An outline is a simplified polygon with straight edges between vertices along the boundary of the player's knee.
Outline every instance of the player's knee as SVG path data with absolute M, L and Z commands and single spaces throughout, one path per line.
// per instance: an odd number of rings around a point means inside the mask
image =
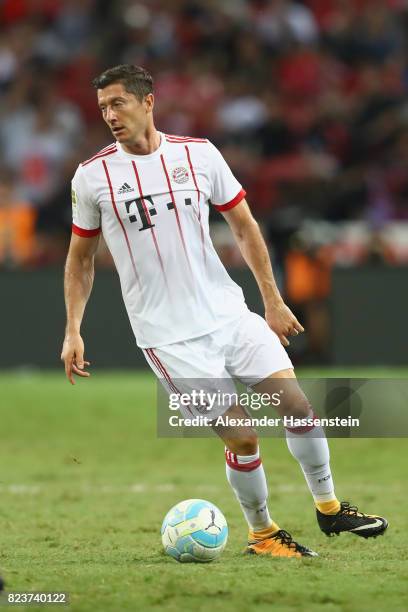
M 310 403 L 306 401 L 307 402 L 298 403 L 293 406 L 290 414 L 296 418 L 305 418 L 310 417 L 312 409 Z
M 311 405 L 307 398 L 302 394 L 297 394 L 291 401 L 286 403 L 284 412 L 285 416 L 291 416 L 295 418 L 305 418 L 309 417 L 312 411 Z
M 257 453 L 258 447 L 258 438 L 256 434 L 246 434 L 229 442 L 228 445 L 229 450 L 235 454 L 244 456 L 253 455 Z

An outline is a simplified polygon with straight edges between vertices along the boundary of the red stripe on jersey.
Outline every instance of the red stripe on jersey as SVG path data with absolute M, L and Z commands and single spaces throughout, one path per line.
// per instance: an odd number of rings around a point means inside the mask
M 178 210 L 176 204 L 167 169 L 165 163 L 163 155 L 161 153 L 160 157 L 162 164 L 166 177 L 169 191 L 172 201 L 174 208 L 180 237 L 183 247 L 188 265 L 191 273 L 193 274 L 192 271 L 184 238 L 179 217 Z
M 204 239 L 204 232 L 201 219 L 200 198 L 201 193 L 200 192 L 197 182 L 193 166 L 191 160 L 189 149 L 187 145 L 185 145 L 186 152 L 189 165 L 193 180 L 197 192 L 198 204 L 198 218 L 200 226 L 200 230 L 201 238 L 204 263 L 206 263 L 206 257 Z
M 146 352 L 150 360 L 160 372 L 168 383 L 171 390 L 180 395 L 180 392 L 174 384 L 170 376 L 165 368 L 157 356 L 153 351 L 153 349 L 145 349 L 145 353 Z
M 204 140 L 194 139 L 190 138 L 186 139 L 182 139 L 178 140 L 179 139 L 174 139 L 166 138 L 166 142 L 176 144 L 181 144 L 194 142 L 195 143 L 205 143 L 208 141 Z
M 165 137 L 175 138 L 182 139 L 191 138 L 188 136 L 182 135 L 166 134 L 165 133 Z
M 89 229 L 85 229 L 78 226 L 74 224 L 72 224 L 72 232 L 77 235 L 83 237 L 93 237 L 97 235 L 101 232 L 101 228 Z
M 108 145 L 102 149 L 98 152 L 96 153 L 98 154 L 103 152 L 115 146 L 116 147 L 117 147 L 117 143 L 115 142 Z
M 112 148 L 117 147 L 117 146 L 116 142 L 115 142 L 108 145 L 97 152 L 90 158 L 88 159 L 92 159 L 95 155 L 97 155 L 101 154 Z
M 104 154 L 109 151 L 112 150 L 116 149 L 117 147 L 116 143 L 113 143 L 109 145 L 96 153 L 90 158 L 81 163 L 83 163 L 83 164 L 87 163 L 92 160 L 97 156 Z
M 85 166 L 98 159 L 112 154 L 117 152 L 117 148 L 116 145 L 113 145 L 114 148 L 104 151 L 94 156 L 80 165 Z
M 181 142 L 191 140 L 199 142 L 203 142 L 203 143 L 207 142 L 207 139 L 203 139 L 194 137 L 186 137 L 170 136 L 166 136 L 166 139 L 169 140 L 177 141 Z
M 105 172 L 110 192 L 112 206 L 118 221 L 122 229 L 127 246 L 132 265 L 133 270 L 136 278 L 140 285 L 140 280 L 138 276 L 134 259 L 130 244 L 126 230 L 120 217 L 117 209 L 113 190 L 111 181 L 106 162 L 104 159 L 102 162 Z
M 139 194 L 145 214 L 149 224 L 151 224 L 151 218 L 145 202 L 138 170 L 135 161 L 132 161 L 132 165 L 134 170 L 138 186 Z M 156 235 L 153 227 L 151 227 L 151 233 L 154 243 L 159 261 L 166 285 L 167 287 L 167 280 L 161 255 L 156 237 Z
M 166 139 L 169 139 L 175 141 L 184 141 L 188 140 L 196 142 L 209 142 L 207 141 L 209 140 L 200 138 L 187 136 L 181 136 L 175 135 L 165 134 Z
M 214 208 L 221 212 L 223 212 L 227 211 L 231 209 L 241 202 L 245 197 L 247 192 L 243 189 L 241 189 L 239 193 L 229 202 L 221 205 L 213 204 Z

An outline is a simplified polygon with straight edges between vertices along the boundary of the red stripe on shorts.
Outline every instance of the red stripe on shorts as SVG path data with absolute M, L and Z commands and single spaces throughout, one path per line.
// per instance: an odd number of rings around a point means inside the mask
M 145 349 L 145 351 L 148 355 L 150 359 L 163 376 L 168 383 L 171 390 L 180 395 L 180 392 L 174 384 L 169 374 L 164 366 L 161 362 L 157 355 L 154 353 L 153 349 Z

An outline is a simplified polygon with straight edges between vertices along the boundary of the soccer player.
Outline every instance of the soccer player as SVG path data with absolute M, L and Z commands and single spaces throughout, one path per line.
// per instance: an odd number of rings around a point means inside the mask
M 119 273 L 123 297 L 136 340 L 150 366 L 169 392 L 180 393 L 179 380 L 222 381 L 225 389 L 234 389 L 233 379 L 238 379 L 259 392 L 274 393 L 277 381 L 286 394 L 286 400 L 278 409 L 284 415 L 309 418 L 313 413 L 296 380 L 292 364 L 284 348 L 288 343 L 288 336 L 304 332 L 303 327 L 283 301 L 275 282 L 267 249 L 258 226 L 245 199 L 246 193 L 234 176 L 219 151 L 207 139 L 163 134 L 155 128 L 153 116 L 154 101 L 152 76 L 142 67 L 122 65 L 107 70 L 93 81 L 102 117 L 116 140 L 79 166 L 72 183 L 73 231 L 65 269 L 66 331 L 61 358 L 69 381 L 74 384 L 73 375 L 89 377 L 80 330 L 85 307 L 92 288 L 94 273 L 94 257 L 102 231 Z M 239 430 L 227 426 L 216 429 L 225 444 L 227 478 L 241 506 L 249 527 L 248 553 L 284 557 L 316 556 L 314 552 L 297 542 L 271 518 L 267 504 L 268 491 L 255 431 L 248 427 Z M 288 449 L 299 463 L 315 503 L 318 525 L 328 535 L 347 531 L 366 538 L 382 534 L 389 525 L 384 518 L 364 514 L 348 503 L 337 501 L 330 468 L 328 446 L 323 430 L 313 425 L 286 431 Z M 240 288 L 230 278 L 215 252 L 209 233 L 208 218 L 210 205 L 220 211 L 228 223 L 246 262 L 254 274 L 265 304 L 265 319 L 249 311 Z M 210 416 L 243 414 L 240 406 L 218 405 Z M 192 405 L 187 414 L 200 414 Z

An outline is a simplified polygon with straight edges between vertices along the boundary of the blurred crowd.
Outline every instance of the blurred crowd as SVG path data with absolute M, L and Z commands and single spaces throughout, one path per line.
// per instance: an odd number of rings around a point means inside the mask
M 97 110 L 91 79 L 103 69 L 123 62 L 146 66 L 155 77 L 156 125 L 163 132 L 208 137 L 219 147 L 248 192 L 248 198 L 274 249 L 276 262 L 290 270 L 289 253 L 328 261 L 324 225 L 319 239 L 305 242 L 304 220 L 339 224 L 362 220 L 373 232 L 356 261 L 372 256 L 373 249 L 385 260 L 393 263 L 392 249 L 382 248 L 381 230 L 387 223 L 408 220 L 408 2 L 402 0 L 174 0 L 2 0 L 0 14 L 0 265 L 42 265 L 63 260 L 71 221 L 69 183 L 77 165 L 112 140 Z

